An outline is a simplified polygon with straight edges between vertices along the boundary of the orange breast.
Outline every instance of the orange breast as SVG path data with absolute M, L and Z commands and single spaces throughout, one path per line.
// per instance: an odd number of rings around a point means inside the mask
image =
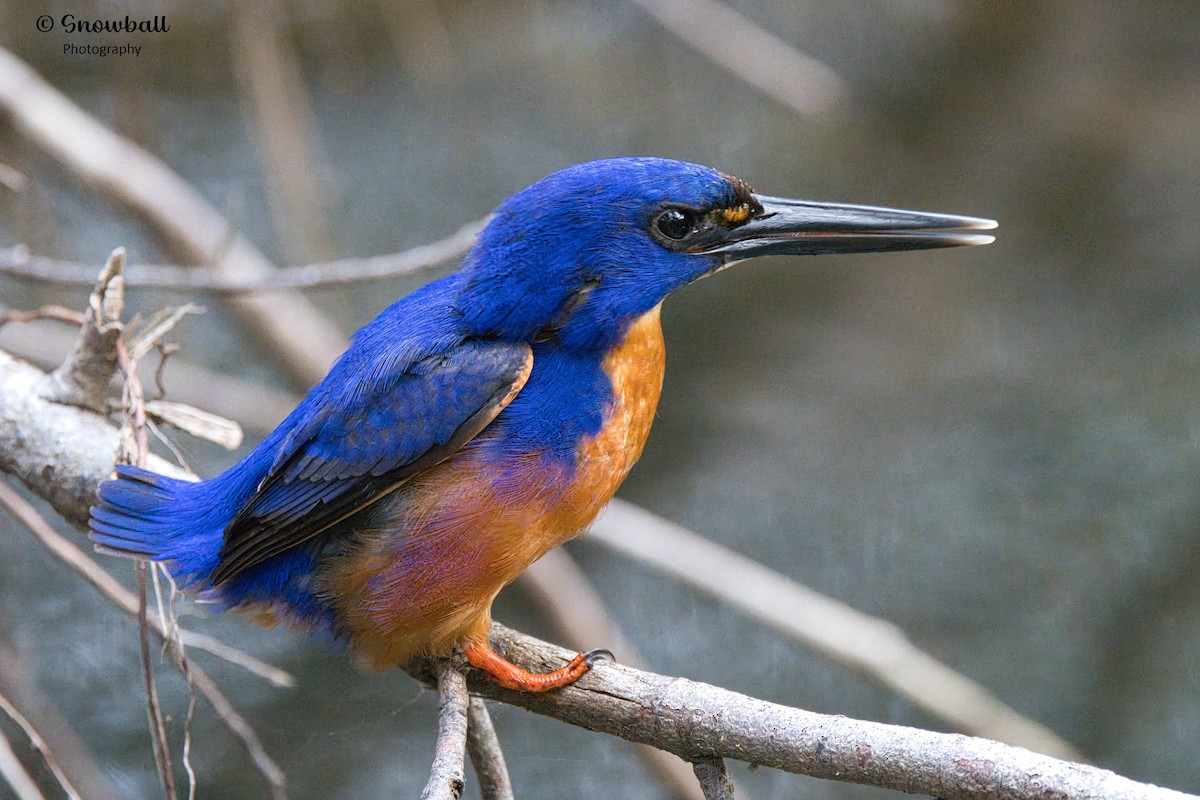
M 549 549 L 579 534 L 609 501 L 643 451 L 661 392 L 665 356 L 658 306 L 634 322 L 621 344 L 609 353 L 601 366 L 611 381 L 613 395 L 600 430 L 578 444 L 574 468 L 552 465 L 537 452 L 516 453 L 499 468 L 492 460 L 485 469 L 475 450 L 468 448 L 404 487 L 403 514 L 390 521 L 396 535 L 364 536 L 360 548 L 331 562 L 323 575 L 324 592 L 340 609 L 354 649 L 377 669 L 398 664 L 419 653 L 445 653 L 462 640 L 486 640 L 492 601 L 497 593 Z

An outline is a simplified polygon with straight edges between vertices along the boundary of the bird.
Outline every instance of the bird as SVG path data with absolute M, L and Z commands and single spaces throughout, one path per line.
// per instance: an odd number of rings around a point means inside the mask
M 347 649 L 367 666 L 382 669 L 460 651 L 466 662 L 506 688 L 535 693 L 567 686 L 612 653 L 599 649 L 582 652 L 560 668 L 541 674 L 513 664 L 491 648 L 488 637 L 494 597 L 532 562 L 585 529 L 609 501 L 643 452 L 662 390 L 665 355 L 659 308 L 674 291 L 736 263 L 761 256 L 857 253 L 989 244 L 994 220 L 860 205 L 796 200 L 758 194 L 745 182 L 709 167 L 664 158 L 620 157 L 575 164 L 539 180 L 500 203 L 456 271 L 401 297 L 353 335 L 349 348 L 274 431 L 232 467 L 211 479 L 190 482 L 122 464 L 100 487 L 89 520 L 91 538 L 100 551 L 161 562 L 184 589 L 226 610 L 248 611 L 264 623 L 280 621 Z

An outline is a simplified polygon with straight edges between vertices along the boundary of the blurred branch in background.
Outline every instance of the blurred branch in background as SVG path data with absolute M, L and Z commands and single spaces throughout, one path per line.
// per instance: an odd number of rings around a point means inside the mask
M 280 0 L 261 0 L 241 6 L 238 13 L 230 14 L 232 60 L 253 127 L 269 190 L 268 196 L 277 235 L 287 259 L 297 263 L 329 259 L 332 247 L 324 210 L 331 189 L 326 183 L 318 187 L 318 176 L 322 174 L 318 130 L 295 50 L 284 28 L 286 15 L 280 13 Z
M 55 781 L 70 800 L 119 800 L 120 794 L 92 752 L 57 709 L 52 709 L 38 694 L 28 678 L 19 672 L 19 667 L 6 643 L 0 642 L 0 716 L 6 716 L 21 730 Z
M 1073 747 L 1045 727 L 1017 713 L 984 688 L 916 647 L 895 624 L 869 615 L 793 581 L 775 571 L 625 501 L 615 498 L 587 535 L 588 539 L 605 545 L 734 606 L 832 660 L 869 677 L 910 700 L 956 729 L 1074 761 L 1082 757 Z
M 154 228 L 188 263 L 209 264 L 221 274 L 259 276 L 271 273 L 276 268 L 253 244 L 231 230 L 228 222 L 187 183 L 160 160 L 103 126 L 8 51 L 0 48 L 0 107 L 10 118 L 17 129 L 98 190 L 122 202 Z M 320 379 L 344 346 L 340 334 L 308 300 L 293 292 L 283 290 L 266 294 L 232 298 L 231 306 L 268 350 L 287 363 L 299 386 L 306 387 Z M 296 330 L 306 331 L 307 336 L 295 337 Z
M 363 258 L 352 258 L 287 267 L 256 276 L 236 274 L 205 268 L 174 265 L 126 265 L 126 286 L 164 290 L 201 291 L 217 294 L 249 294 L 287 289 L 322 288 L 422 273 L 463 256 L 470 248 L 487 219 L 483 219 L 467 223 L 445 238 L 396 253 Z M 95 267 L 90 265 L 47 258 L 32 254 L 22 245 L 0 250 L 0 273 L 50 283 L 74 285 L 91 285 L 95 279 Z
M 0 777 L 13 791 L 19 800 L 45 800 L 44 796 L 33 779 L 17 757 L 7 737 L 0 730 Z
M 820 118 L 839 111 L 850 101 L 848 87 L 835 71 L 823 63 L 802 53 L 791 45 L 717 0 L 632 0 L 635 4 L 652 16 L 666 29 L 700 54 L 723 67 L 756 89 L 805 117 Z
M 28 709 L 32 705 L 36 707 L 39 716 L 44 721 L 50 716 L 45 703 L 39 701 L 24 675 L 20 673 L 15 655 L 5 641 L 0 641 L 0 713 L 12 720 L 29 741 L 31 747 L 40 754 L 42 762 L 70 800 L 81 800 L 85 795 L 76 787 L 76 783 L 87 786 L 88 800 L 116 800 L 117 792 L 84 744 L 55 713 L 53 721 L 56 743 L 52 746 L 47 737 L 29 717 Z M 10 749 L 9 753 L 21 771 L 0 769 L 0 775 L 10 782 L 19 797 L 23 795 L 11 778 L 25 772 Z M 79 776 L 82 780 L 72 780 L 69 773 Z M 60 758 L 61 751 L 66 751 L 68 757 Z M 20 692 L 21 698 L 11 696 Z M 0 729 L 0 740 L 5 737 Z M 5 740 L 0 746 L 10 744 Z

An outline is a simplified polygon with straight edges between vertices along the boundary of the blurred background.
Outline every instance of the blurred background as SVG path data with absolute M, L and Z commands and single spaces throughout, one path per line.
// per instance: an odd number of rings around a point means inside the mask
M 490 3 L 477 0 L 379 0 L 340 7 L 304 0 L 260 4 L 34 2 L 0 2 L 0 41 L 88 112 L 161 158 L 279 265 L 390 253 L 447 236 L 526 184 L 570 163 L 613 155 L 654 154 L 713 165 L 771 194 L 989 216 L 1002 222 L 995 245 L 967 250 L 756 261 L 679 292 L 664 309 L 669 358 L 663 402 L 646 454 L 619 494 L 864 611 L 894 621 L 920 646 L 1071 742 L 1091 761 L 1139 780 L 1200 792 L 1200 504 L 1196 490 L 1200 459 L 1200 4 L 989 3 L 726 0 L 739 24 L 685 0 Z M 267 631 L 187 605 L 183 621 L 295 673 L 298 689 L 277 690 L 235 668 L 202 659 L 286 770 L 292 799 L 417 795 L 429 774 L 436 698 L 403 673 L 367 674 L 295 633 Z M 70 727 L 117 797 L 152 797 L 159 793 L 148 738 L 133 624 L 0 516 L 0 663 L 54 725 Z M 824 713 L 941 729 L 946 724 L 728 607 L 583 538 L 569 546 L 651 668 Z M 179 263 L 181 254 L 155 227 L 78 177 L 0 115 L 0 248 L 24 243 L 37 255 L 98 265 L 119 244 L 135 263 Z M 492 707 L 519 797 L 560 797 L 567 791 L 630 798 L 668 797 L 626 743 L 506 707 Z M 209 309 L 177 329 L 182 358 L 262 389 L 240 408 L 251 441 L 301 389 L 214 296 L 138 289 L 128 299 L 134 312 L 195 299 Z M 202 703 L 193 728 L 201 797 L 264 798 L 269 791 L 240 746 Z M 345 333 L 438 272 L 307 293 Z M 884 792 L 730 764 L 747 797 L 878 797 Z M 35 29 L 38 15 L 168 17 L 168 33 L 73 36 Z M 87 290 L 0 276 L 0 301 L 8 308 L 85 307 Z M 515 585 L 498 599 L 497 620 L 555 639 L 532 597 Z M 180 445 L 201 475 L 220 471 L 237 457 L 180 435 Z M 48 340 L 7 325 L 0 346 L 52 364 Z M 187 705 L 181 679 L 164 667 L 159 678 L 176 737 Z M 139 56 L 64 55 L 66 42 L 140 45 Z M 725 35 L 714 37 L 696 23 L 716 19 Z M 127 565 L 103 562 L 125 580 Z

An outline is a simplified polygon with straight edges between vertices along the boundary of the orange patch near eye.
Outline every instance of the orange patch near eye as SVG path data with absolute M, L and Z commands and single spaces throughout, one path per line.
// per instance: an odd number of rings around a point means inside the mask
M 746 204 L 742 204 L 738 206 L 720 209 L 719 213 L 723 222 L 727 224 L 734 224 L 744 222 L 750 215 L 750 207 Z

